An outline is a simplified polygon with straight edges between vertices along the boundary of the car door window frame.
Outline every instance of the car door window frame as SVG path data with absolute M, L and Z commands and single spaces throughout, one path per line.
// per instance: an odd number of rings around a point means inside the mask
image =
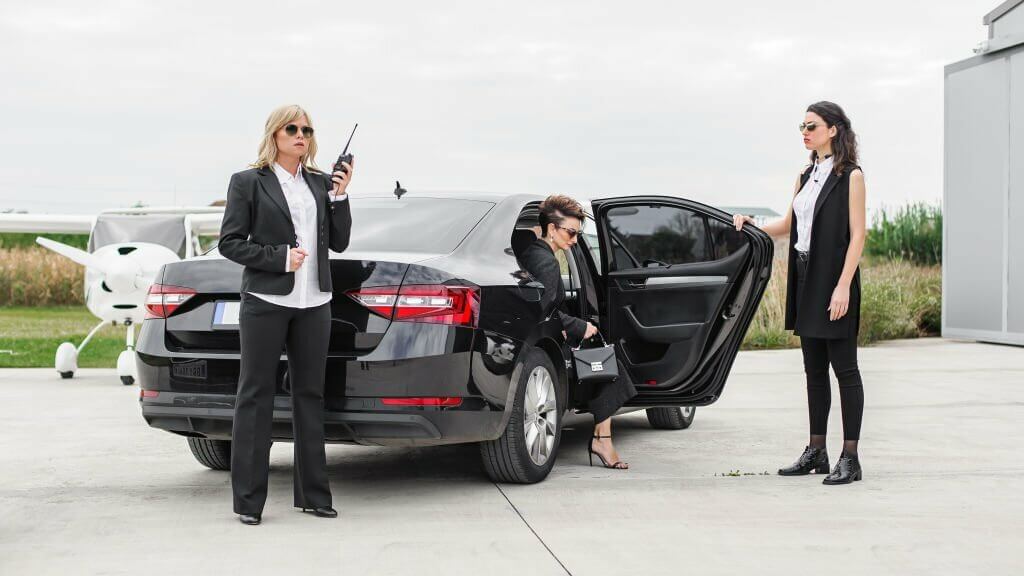
M 607 212 L 616 208 L 645 207 L 671 208 L 686 214 L 688 218 L 695 218 L 702 226 L 702 234 L 701 259 L 688 262 L 668 262 L 659 267 L 683 266 L 715 261 L 715 254 L 708 215 L 701 212 L 699 208 L 655 201 L 638 199 L 636 202 L 622 203 L 617 202 L 612 206 L 602 208 L 595 218 L 594 226 L 598 229 L 601 259 L 600 263 L 602 276 L 617 271 L 642 269 L 646 268 L 636 255 L 630 253 L 626 245 L 613 232 Z M 607 245 L 606 239 L 613 244 L 618 244 L 630 260 L 631 267 L 611 269 L 613 264 L 617 263 L 614 251 L 616 247 Z M 596 218 L 604 217 L 606 222 L 601 235 L 601 228 L 597 226 Z

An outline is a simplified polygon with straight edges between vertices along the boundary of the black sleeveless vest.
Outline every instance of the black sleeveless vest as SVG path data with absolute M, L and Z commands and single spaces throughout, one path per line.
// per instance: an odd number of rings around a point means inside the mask
M 849 309 L 845 317 L 830 322 L 828 309 L 832 294 L 841 276 L 850 240 L 849 211 L 849 184 L 851 168 L 839 176 L 833 168 L 817 199 L 813 213 L 807 273 L 802 293 L 798 295 L 795 245 L 797 233 L 797 215 L 793 214 L 789 239 L 785 328 L 793 330 L 796 336 L 837 339 L 857 336 L 859 327 L 861 292 L 859 266 L 851 283 Z M 801 177 L 801 190 L 810 176 L 810 167 Z

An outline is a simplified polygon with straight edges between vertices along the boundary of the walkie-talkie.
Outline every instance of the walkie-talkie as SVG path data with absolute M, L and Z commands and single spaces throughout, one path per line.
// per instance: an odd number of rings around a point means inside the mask
M 354 158 L 354 155 L 348 153 L 349 145 L 359 123 L 356 123 L 352 131 L 343 151 L 335 163 L 332 170 L 332 174 L 339 171 L 348 174 L 348 169 L 342 165 L 345 163 L 351 164 Z

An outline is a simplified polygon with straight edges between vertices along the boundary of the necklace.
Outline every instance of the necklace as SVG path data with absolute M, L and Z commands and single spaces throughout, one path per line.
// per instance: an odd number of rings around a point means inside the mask
M 815 162 L 814 168 L 812 174 L 813 183 L 817 184 L 819 181 L 819 172 L 820 162 Z M 830 153 L 823 158 L 828 159 L 832 157 Z

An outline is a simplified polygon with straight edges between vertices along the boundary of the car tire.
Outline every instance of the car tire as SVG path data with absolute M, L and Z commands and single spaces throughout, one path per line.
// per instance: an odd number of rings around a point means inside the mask
M 646 412 L 648 420 L 652 428 L 666 430 L 679 430 L 689 428 L 693 421 L 695 416 L 695 407 L 691 406 L 683 407 L 666 407 L 648 408 Z
M 189 437 L 187 439 L 190 450 L 197 461 L 210 469 L 223 471 L 230 470 L 231 454 L 231 440 L 216 440 L 201 438 Z
M 548 475 L 555 462 L 560 441 L 562 412 L 564 408 L 564 394 L 555 369 L 548 355 L 536 348 L 529 348 L 522 353 L 523 359 L 510 418 L 502 436 L 494 440 L 480 443 L 481 456 L 485 472 L 494 482 L 529 484 L 541 481 Z
M 123 385 L 128 386 L 130 386 L 134 384 L 134 377 L 130 376 L 121 376 L 120 379 Z

